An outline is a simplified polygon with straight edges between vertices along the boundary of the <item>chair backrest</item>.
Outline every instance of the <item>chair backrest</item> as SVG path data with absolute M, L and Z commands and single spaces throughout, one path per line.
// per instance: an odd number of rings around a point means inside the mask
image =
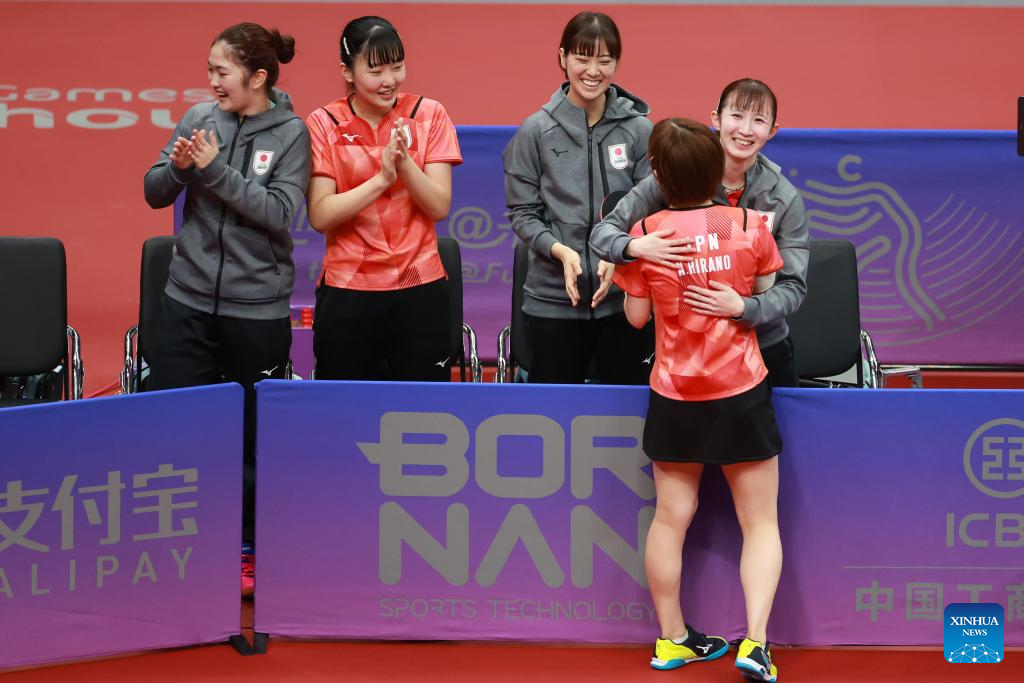
M 175 242 L 175 236 L 158 236 L 146 240 L 143 246 L 140 276 L 140 293 L 139 324 L 137 346 L 139 356 L 144 357 L 147 347 L 147 328 L 153 321 L 160 309 L 161 301 L 166 284 Z
M 514 255 L 512 291 L 512 304 L 510 328 L 509 358 L 513 368 L 517 366 L 525 371 L 529 371 L 530 353 L 526 333 L 524 327 L 524 315 L 522 310 L 524 298 L 524 290 L 529 264 L 529 247 L 525 242 L 517 240 Z
M 0 376 L 17 376 L 41 374 L 52 370 L 65 361 L 68 353 L 66 255 L 62 241 L 51 238 L 0 237 Z
M 829 239 L 825 240 L 811 240 L 807 280 L 807 295 L 801 307 L 788 318 L 798 375 L 802 380 L 840 375 L 852 367 L 856 368 L 858 385 L 864 384 L 862 378 L 858 279 L 856 251 L 852 243 L 844 240 Z
M 464 359 L 465 355 L 463 340 L 463 285 L 461 253 L 459 243 L 451 237 L 438 237 L 438 247 L 439 255 L 448 278 L 448 287 L 450 299 L 450 310 L 452 351 L 458 359 Z

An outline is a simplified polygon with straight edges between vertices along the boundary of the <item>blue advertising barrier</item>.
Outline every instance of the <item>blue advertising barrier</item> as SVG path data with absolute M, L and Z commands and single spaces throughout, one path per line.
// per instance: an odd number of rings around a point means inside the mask
M 293 637 L 648 642 L 659 633 L 643 570 L 646 531 L 655 509 L 651 466 L 639 448 L 649 390 L 639 387 L 423 384 L 265 381 L 258 385 L 257 593 L 255 631 Z M 1006 646 L 1024 646 L 1024 420 L 1022 391 L 860 390 L 782 389 L 773 396 L 785 445 L 780 461 L 780 519 L 785 561 L 769 631 L 773 642 L 795 644 L 939 644 L 943 638 L 942 611 L 949 602 L 993 602 L 1006 608 Z M 709 632 L 735 637 L 745 633 L 744 605 L 738 577 L 740 535 L 728 488 L 717 467 L 705 471 L 699 512 L 686 539 L 682 600 L 688 619 Z
M 241 523 L 242 388 L 237 385 L 220 386 L 0 409 L 0 634 L 0 668 L 149 649 L 223 641 L 240 632 L 239 589 L 239 554 Z

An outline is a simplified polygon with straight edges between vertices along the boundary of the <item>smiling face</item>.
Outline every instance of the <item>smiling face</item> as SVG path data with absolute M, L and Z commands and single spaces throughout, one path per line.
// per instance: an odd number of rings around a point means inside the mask
M 343 76 L 350 85 L 357 99 L 368 108 L 381 113 L 386 112 L 394 106 L 401 86 L 407 78 L 404 61 L 387 63 L 370 66 L 362 53 L 354 59 L 351 69 L 342 63 Z
M 719 111 L 711 112 L 712 124 L 718 131 L 727 158 L 742 164 L 752 163 L 765 144 L 774 136 L 778 128 L 769 102 L 762 101 L 749 109 L 740 109 L 735 104 L 735 96 L 729 96 Z
M 610 53 L 604 42 L 598 42 L 591 56 L 571 52 L 567 54 L 563 49 L 559 49 L 559 61 L 567 76 L 569 83 L 568 100 L 577 107 L 586 108 L 603 96 L 612 83 L 617 67 L 617 61 Z
M 216 96 L 219 107 L 224 111 L 244 115 L 256 113 L 265 109 L 267 96 L 264 89 L 267 72 L 262 69 L 251 75 L 233 59 L 233 52 L 229 46 L 221 40 L 212 46 L 208 62 L 208 77 L 210 86 Z

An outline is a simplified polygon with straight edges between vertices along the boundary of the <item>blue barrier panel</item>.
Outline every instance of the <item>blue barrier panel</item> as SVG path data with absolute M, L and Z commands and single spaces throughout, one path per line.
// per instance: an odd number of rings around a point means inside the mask
M 0 668 L 139 650 L 221 641 L 240 632 L 239 581 L 241 482 L 242 389 L 236 384 L 0 410 L 0 634 Z
M 255 630 L 296 637 L 646 642 L 658 634 L 643 569 L 645 537 L 655 502 L 649 463 L 638 448 L 648 391 L 640 387 L 268 382 L 258 385 L 258 567 Z M 774 396 L 786 449 L 781 457 L 780 513 L 785 563 L 769 631 L 773 642 L 800 644 L 936 644 L 943 641 L 942 608 L 949 602 L 996 602 L 1006 607 L 1006 645 L 1024 645 L 1024 518 L 1020 505 L 1024 490 L 1024 391 L 898 391 L 785 389 Z M 718 469 L 708 469 L 702 485 L 701 507 L 686 540 L 682 601 L 689 620 L 710 632 L 737 637 L 746 631 L 743 600 L 738 578 L 740 535 L 728 489 Z
M 773 397 L 786 446 L 782 461 L 780 512 L 786 558 L 776 611 L 794 629 L 801 621 L 813 626 L 814 639 L 796 642 L 891 644 L 937 644 L 943 641 L 942 607 L 953 602 L 994 602 L 1007 608 L 1006 646 L 1024 646 L 1024 477 L 1024 392 L 956 390 L 835 390 L 779 389 Z

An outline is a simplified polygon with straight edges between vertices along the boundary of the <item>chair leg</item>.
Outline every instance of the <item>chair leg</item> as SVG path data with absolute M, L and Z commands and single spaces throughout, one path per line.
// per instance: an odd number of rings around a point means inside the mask
M 84 367 L 82 362 L 81 353 L 80 337 L 77 332 L 72 326 L 67 325 L 67 333 L 70 339 L 71 351 L 69 355 L 66 371 L 70 374 L 70 384 L 71 394 L 69 398 L 76 400 L 83 398 L 84 378 Z
M 511 369 L 510 352 L 505 350 L 510 346 L 511 332 L 511 327 L 506 325 L 499 333 L 497 344 L 497 371 L 494 379 L 495 383 L 506 383 L 514 380 L 514 377 L 508 375 Z
M 868 332 L 862 329 L 860 333 L 862 349 L 868 364 L 868 373 L 863 373 L 862 368 L 858 368 L 858 374 L 864 374 L 862 384 L 867 388 L 881 388 L 883 381 L 874 347 L 873 340 Z
M 124 365 L 122 369 L 120 380 L 120 388 L 121 394 L 126 394 L 133 393 L 133 384 L 135 381 L 135 374 L 137 366 L 135 357 L 134 340 L 138 331 L 138 325 L 131 327 L 126 333 L 124 341 Z

